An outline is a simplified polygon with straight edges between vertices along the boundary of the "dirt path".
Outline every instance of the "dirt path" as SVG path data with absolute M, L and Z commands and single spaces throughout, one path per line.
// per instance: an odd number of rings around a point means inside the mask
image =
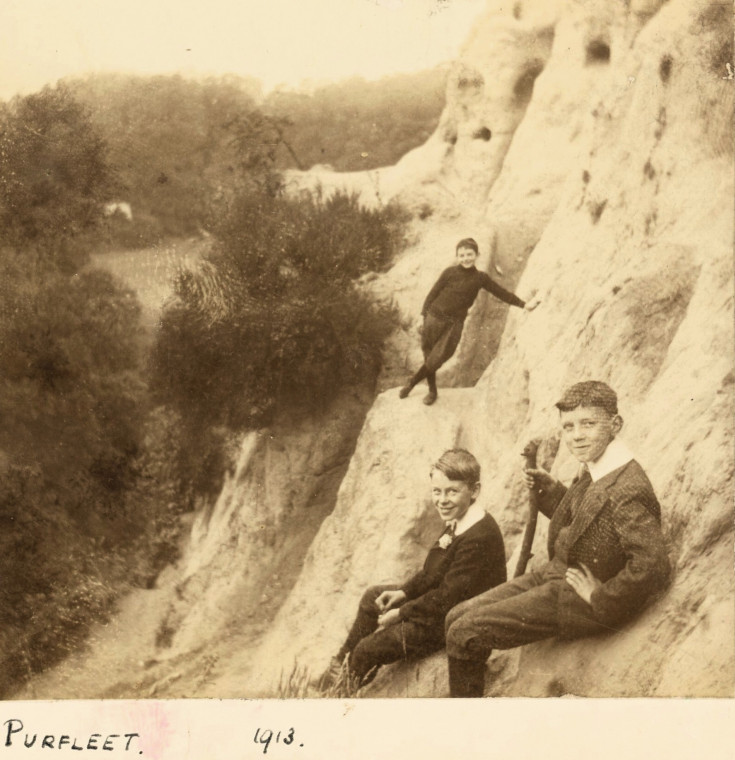
M 348 412 L 335 424 L 345 426 L 335 434 L 344 437 L 344 458 L 325 470 L 306 473 L 312 495 L 284 522 L 275 542 L 258 554 L 258 567 L 239 567 L 232 583 L 225 583 L 226 600 L 217 630 L 205 628 L 211 621 L 189 623 L 190 612 L 198 622 L 199 604 L 211 590 L 207 588 L 208 566 L 202 566 L 202 580 L 183 577 L 195 550 L 185 547 L 180 565 L 169 567 L 160 575 L 153 590 L 137 589 L 119 600 L 117 609 L 108 622 L 93 626 L 84 647 L 53 668 L 35 676 L 9 699 L 179 698 L 243 698 L 253 695 L 246 692 L 255 653 L 300 573 L 305 555 L 324 518 L 331 512 L 349 460 L 349 447 L 353 445 L 374 392 L 371 387 L 361 394 L 348 393 Z M 170 290 L 170 278 L 179 263 L 200 255 L 203 241 L 181 241 L 164 254 L 159 250 L 106 254 L 99 260 L 137 291 L 154 327 L 162 304 Z M 183 624 L 187 630 L 176 640 Z
M 202 630 L 201 646 L 185 652 L 156 647 L 156 638 L 176 591 L 179 572 L 177 567 L 169 567 L 159 579 L 159 588 L 134 591 L 121 599 L 117 611 L 107 623 L 94 625 L 84 647 L 53 668 L 38 675 L 12 695 L 10 699 L 187 698 L 242 698 L 248 696 L 243 690 L 252 662 L 252 656 L 300 572 L 302 560 L 324 515 L 313 513 L 297 523 L 300 529 L 285 540 L 261 585 L 251 588 L 232 604 L 237 612 L 224 629 L 211 636 Z M 263 587 L 269 590 L 268 605 L 261 604 Z
M 294 531 L 285 535 L 266 566 L 257 575 L 258 581 L 247 585 L 231 603 L 232 614 L 226 626 L 216 632 L 203 630 L 196 648 L 185 651 L 176 648 L 175 632 L 171 649 L 156 645 L 157 635 L 169 618 L 169 611 L 180 595 L 181 567 L 169 566 L 159 577 L 155 589 L 137 589 L 119 600 L 117 611 L 107 623 L 94 625 L 85 646 L 54 667 L 36 675 L 8 699 L 43 699 L 248 698 L 244 685 L 252 666 L 252 657 L 300 573 L 304 557 L 325 516 L 331 511 L 342 472 L 335 472 L 332 487 L 325 490 L 323 499 L 312 501 L 297 519 L 290 521 Z

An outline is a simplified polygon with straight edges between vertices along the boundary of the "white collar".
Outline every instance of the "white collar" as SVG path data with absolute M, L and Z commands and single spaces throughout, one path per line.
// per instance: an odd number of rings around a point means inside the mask
M 597 461 L 586 463 L 593 481 L 597 481 L 617 469 L 627 464 L 634 459 L 634 455 L 624 442 L 616 438 L 612 440 Z
M 467 511 L 456 523 L 455 531 L 454 535 L 457 536 L 465 532 L 484 517 L 486 511 L 476 502 L 469 506 Z

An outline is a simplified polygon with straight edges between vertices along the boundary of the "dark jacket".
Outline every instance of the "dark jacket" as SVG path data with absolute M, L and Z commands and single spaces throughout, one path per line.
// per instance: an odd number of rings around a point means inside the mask
M 445 617 L 448 611 L 457 604 L 506 581 L 506 568 L 504 542 L 496 521 L 486 513 L 483 518 L 463 533 L 454 537 L 447 549 L 442 549 L 437 541 L 428 553 L 423 569 L 400 587 L 406 594 L 408 599 L 399 609 L 401 618 L 443 630 Z
M 652 595 L 666 586 L 670 573 L 670 564 L 660 522 L 661 510 L 650 482 L 640 465 L 634 460 L 589 485 L 573 516 L 569 507 L 572 498 L 567 497 L 567 489 L 559 483 L 541 497 L 540 510 L 551 518 L 548 537 L 549 558 L 553 560 L 559 531 L 569 525 L 567 541 L 567 566 L 578 566 L 583 562 L 603 584 L 590 596 L 593 618 L 605 627 L 615 628 L 638 613 Z M 563 585 L 559 601 L 559 619 L 563 637 L 583 634 L 589 617 L 589 607 L 567 583 Z
M 431 312 L 440 317 L 447 318 L 460 322 L 464 320 L 480 289 L 485 289 L 499 299 L 507 303 L 522 308 L 526 305 L 524 301 L 492 280 L 487 273 L 481 272 L 474 267 L 466 268 L 459 265 L 455 265 L 444 270 L 426 297 L 422 309 L 422 315 Z

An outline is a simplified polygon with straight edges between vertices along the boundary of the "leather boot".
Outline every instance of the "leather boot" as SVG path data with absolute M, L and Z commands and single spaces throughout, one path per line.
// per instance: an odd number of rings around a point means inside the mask
M 427 374 L 427 383 L 429 387 L 429 392 L 423 400 L 423 403 L 427 405 L 432 405 L 436 401 L 437 397 L 436 374 L 432 372 Z
M 405 399 L 416 385 L 427 376 L 428 369 L 423 364 L 410 380 L 399 390 L 399 396 L 401 399 Z
M 484 696 L 484 681 L 485 661 L 462 660 L 448 656 L 448 663 L 450 698 L 480 698 Z

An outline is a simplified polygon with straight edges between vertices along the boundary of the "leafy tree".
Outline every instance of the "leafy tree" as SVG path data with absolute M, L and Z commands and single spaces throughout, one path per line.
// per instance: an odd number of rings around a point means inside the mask
M 356 283 L 361 274 L 387 267 L 402 242 L 404 215 L 396 206 L 374 211 L 362 207 L 354 195 L 339 194 L 326 198 L 316 195 L 297 198 L 250 193 L 238 197 L 217 231 L 217 243 L 199 271 L 182 271 L 176 283 L 177 301 L 165 314 L 153 357 L 152 384 L 160 398 L 204 425 L 223 425 L 237 429 L 266 423 L 276 410 L 292 406 L 317 406 L 327 403 L 342 385 L 373 381 L 379 371 L 382 342 L 394 326 L 392 310 L 379 307 Z
M 139 342 L 139 306 L 132 292 L 118 284 L 110 274 L 86 268 L 87 250 L 100 217 L 100 204 L 115 183 L 106 162 L 105 147 L 85 113 L 62 85 L 3 105 L 0 114 L 0 387 L 0 572 L 3 581 L 0 626 L 3 638 L 0 648 L 0 689 L 9 679 L 26 676 L 64 654 L 93 618 L 108 608 L 127 569 L 123 554 L 132 538 L 144 532 L 145 515 L 129 496 L 138 488 L 146 403 Z
M 73 97 L 67 87 L 59 85 L 54 88 L 46 87 L 41 92 L 0 105 L 0 245 L 23 250 L 26 257 L 34 256 L 52 260 L 65 271 L 74 271 L 84 260 L 87 250 L 87 235 L 100 219 L 102 202 L 115 188 L 114 178 L 106 162 L 104 142 L 92 127 L 88 113 Z
M 138 77 L 106 74 L 71 80 L 67 83 L 79 99 L 89 107 L 95 127 L 104 135 L 109 147 L 109 160 L 120 176 L 119 192 L 133 207 L 133 222 L 111 220 L 112 231 L 117 240 L 132 246 L 149 244 L 165 236 L 194 234 L 205 224 L 210 196 L 225 191 L 239 174 L 238 157 L 245 158 L 244 146 L 235 146 L 236 139 L 255 132 L 236 128 L 249 120 L 253 128 L 258 118 L 255 105 L 260 92 L 251 81 L 233 77 L 195 81 L 173 76 Z
M 291 150 L 280 149 L 277 168 L 307 168 L 317 164 L 327 164 L 339 171 L 354 171 L 395 164 L 406 152 L 424 143 L 437 126 L 444 105 L 447 71 L 444 66 L 423 72 L 392 75 L 371 83 L 358 77 L 317 88 L 311 94 L 279 90 L 269 94 L 262 107 L 265 113 L 276 118 L 285 118 L 289 120 L 283 132 L 284 142 Z
M 210 215 L 210 199 L 233 199 L 234 189 L 245 183 L 260 182 L 265 193 L 277 192 L 280 180 L 274 169 L 307 168 L 315 164 L 329 164 L 338 170 L 368 169 L 394 163 L 405 153 L 425 141 L 436 127 L 444 102 L 446 70 L 440 67 L 423 73 L 394 75 L 372 83 L 355 77 L 343 82 L 318 88 L 311 94 L 278 90 L 264 99 L 256 81 L 232 76 L 194 81 L 175 76 L 136 77 L 118 74 L 101 74 L 66 81 L 69 89 L 89 110 L 92 123 L 108 144 L 109 161 L 120 181 L 107 200 L 127 200 L 133 207 L 133 222 L 113 217 L 106 222 L 109 243 L 139 248 L 167 236 L 191 235 L 217 225 Z

